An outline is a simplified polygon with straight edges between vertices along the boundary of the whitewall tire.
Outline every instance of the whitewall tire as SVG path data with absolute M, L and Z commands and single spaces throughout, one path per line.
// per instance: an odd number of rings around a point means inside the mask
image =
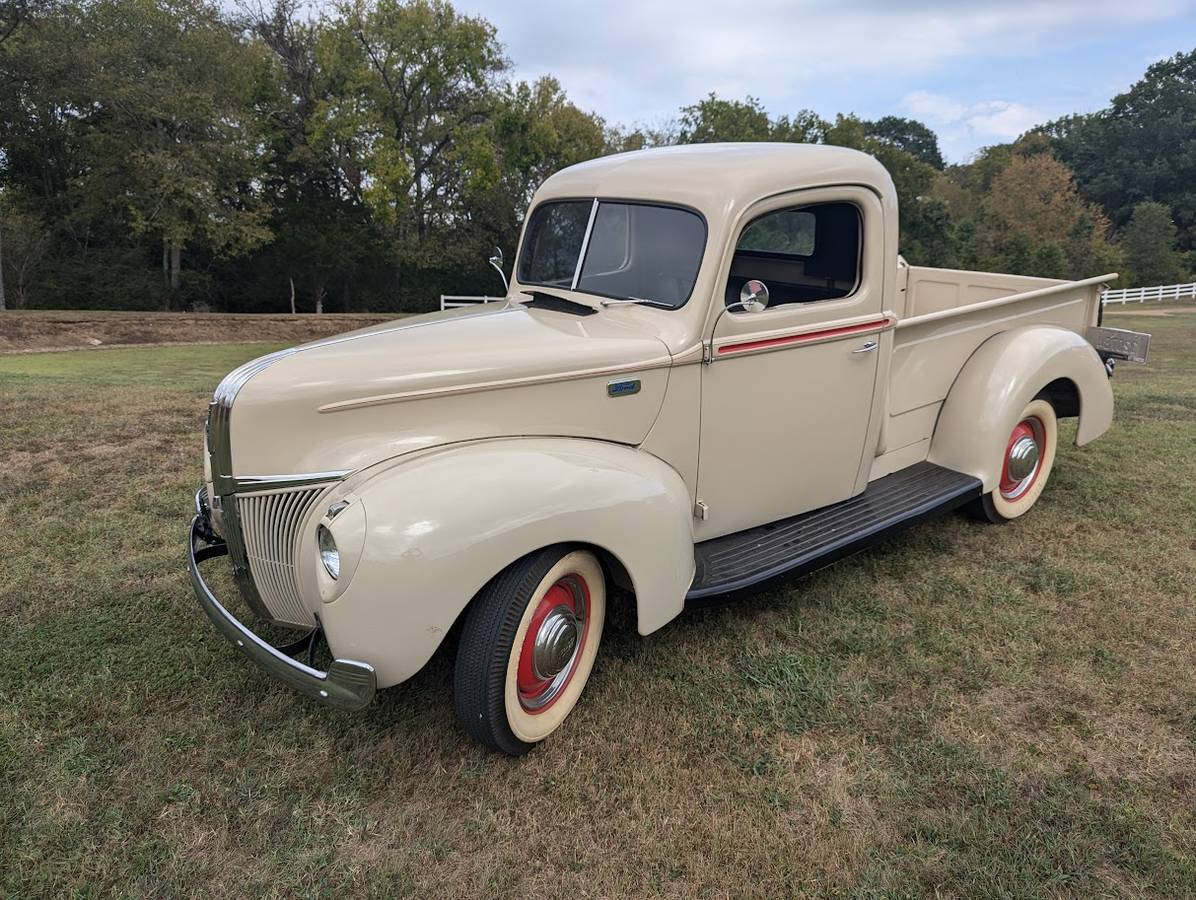
M 596 556 L 588 550 L 560 545 L 537 551 L 511 565 L 488 583 L 470 605 L 458 649 L 455 672 L 455 709 L 462 729 L 485 745 L 516 756 L 526 752 L 558 728 L 576 704 L 592 671 L 605 622 L 606 590 L 604 574 Z
M 1034 506 L 1045 487 L 1053 468 L 1058 442 L 1058 422 L 1053 406 L 1045 398 L 1037 397 L 1024 408 L 1004 447 L 997 487 L 979 499 L 974 509 L 981 517 L 995 523 L 1005 522 L 1022 516 Z

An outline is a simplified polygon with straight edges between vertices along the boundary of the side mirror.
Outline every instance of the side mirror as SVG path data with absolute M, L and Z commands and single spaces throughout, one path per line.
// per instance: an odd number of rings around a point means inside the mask
M 503 270 L 503 254 L 501 248 L 496 246 L 493 253 L 488 260 L 489 265 L 495 269 L 502 279 L 504 286 L 504 290 L 509 291 L 509 284 L 506 276 Z
M 739 301 L 728 305 L 728 309 L 737 308 L 749 312 L 756 313 L 761 312 L 767 308 L 769 301 L 769 291 L 766 285 L 761 281 L 753 279 L 746 282 L 742 287 Z
M 758 313 L 763 311 L 767 308 L 769 300 L 769 291 L 766 285 L 761 281 L 753 279 L 746 282 L 742 287 L 739 300 L 727 304 L 719 313 L 712 328 L 709 341 L 703 339 L 703 362 L 708 365 L 714 363 L 714 334 L 723 315 L 732 310 L 741 310 L 751 313 Z

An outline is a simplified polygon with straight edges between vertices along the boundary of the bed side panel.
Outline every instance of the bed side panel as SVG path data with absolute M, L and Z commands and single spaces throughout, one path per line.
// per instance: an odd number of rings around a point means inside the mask
M 1029 325 L 1053 325 L 1083 334 L 1087 328 L 1096 291 L 1090 284 L 992 308 L 975 310 L 961 309 L 957 315 L 922 323 L 913 322 L 899 327 L 896 336 L 891 369 L 889 414 L 898 415 L 945 399 L 952 384 L 967 360 L 984 341 L 997 333 Z

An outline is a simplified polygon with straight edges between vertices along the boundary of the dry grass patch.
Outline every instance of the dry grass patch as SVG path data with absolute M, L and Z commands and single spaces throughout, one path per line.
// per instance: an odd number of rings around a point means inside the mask
M 410 896 L 1178 896 L 1196 893 L 1196 782 L 1191 775 L 1196 744 L 1196 532 L 1196 318 L 1181 316 L 1115 323 L 1157 330 L 1150 367 L 1122 366 L 1114 383 L 1120 411 L 1113 431 L 1090 449 L 1062 448 L 1051 486 L 1031 517 L 1001 529 L 950 516 L 797 583 L 783 584 L 742 603 L 690 612 L 654 636 L 639 638 L 626 608 L 616 608 L 585 700 L 560 733 L 523 760 L 494 757 L 466 741 L 452 723 L 450 649 L 358 716 L 323 710 L 275 685 L 224 645 L 195 606 L 185 575 L 182 541 L 200 465 L 201 423 L 208 395 L 224 371 L 270 347 L 230 346 L 33 355 L 0 359 L 0 531 L 5 537 L 0 607 L 0 891 L 15 895 Z

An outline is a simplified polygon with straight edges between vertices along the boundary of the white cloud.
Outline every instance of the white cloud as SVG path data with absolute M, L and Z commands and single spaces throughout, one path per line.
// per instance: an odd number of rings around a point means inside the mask
M 1125 26 L 1169 19 L 1193 8 L 1193 0 L 979 0 L 966 4 L 937 0 L 894 3 L 883 0 L 849 0 L 832 5 L 808 0 L 761 0 L 739 3 L 709 0 L 666 0 L 596 3 L 591 0 L 556 0 L 552 4 L 458 0 L 458 8 L 490 18 L 520 70 L 555 73 L 573 96 L 601 111 L 612 104 L 605 78 L 593 78 L 597 69 L 622 84 L 621 99 L 646 109 L 649 100 L 665 92 L 682 92 L 689 101 L 715 87 L 765 96 L 793 92 L 823 79 L 865 75 L 885 79 L 901 73 L 927 72 L 949 62 L 974 56 L 999 59 L 1061 46 L 1095 33 L 1114 33 Z
M 1042 122 L 1045 118 L 1042 112 L 1017 102 L 998 99 L 966 103 L 948 96 L 923 90 L 917 90 L 906 95 L 900 103 L 904 111 L 934 127 L 964 126 L 981 135 L 989 135 L 1005 139 L 1015 138 L 1033 126 Z
M 811 105 L 824 114 L 874 109 L 878 96 L 887 104 L 916 86 L 939 90 L 921 100 L 942 119 L 954 121 L 971 114 L 974 128 L 996 138 L 1015 126 L 1037 98 L 1002 90 L 1000 85 L 1016 78 L 1025 59 L 1054 58 L 1089 41 L 1117 39 L 1132 27 L 1174 21 L 1196 8 L 1196 0 L 977 0 L 962 4 L 956 0 L 840 0 L 832 5 L 818 0 L 616 0 L 599 3 L 589 0 L 454 0 L 458 10 L 490 19 L 522 79 L 552 73 L 578 105 L 621 123 L 660 121 L 713 90 L 727 97 L 757 96 L 769 110 L 780 114 Z M 986 83 L 972 91 L 937 84 L 934 77 L 951 68 L 976 72 Z M 976 98 L 1003 97 L 1006 105 L 973 110 Z M 1099 69 L 1099 58 L 1087 63 Z
M 1016 102 L 997 100 L 976 104 L 977 112 L 968 118 L 968 123 L 977 135 L 991 135 L 1008 140 L 1015 138 L 1032 127 L 1045 121 L 1046 116 L 1033 109 Z
M 969 111 L 966 105 L 949 97 L 923 90 L 917 90 L 906 95 L 902 101 L 902 107 L 913 116 L 932 125 L 938 125 L 957 122 Z
M 906 95 L 901 102 L 902 111 L 927 124 L 938 133 L 944 150 L 949 158 L 960 158 L 959 147 L 974 147 L 1013 140 L 1034 126 L 1044 122 L 1050 117 L 1042 111 L 1018 102 L 998 99 L 966 103 L 949 96 L 924 90 L 916 90 Z

